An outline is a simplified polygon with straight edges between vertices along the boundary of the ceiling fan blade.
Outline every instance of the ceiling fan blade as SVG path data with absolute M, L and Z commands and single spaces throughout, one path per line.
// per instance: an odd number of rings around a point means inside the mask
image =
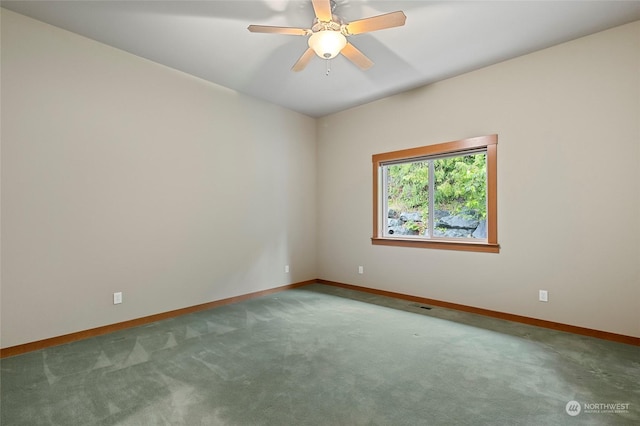
M 319 21 L 327 22 L 332 20 L 331 4 L 329 0 L 312 0 L 313 7 L 316 15 Z
M 360 69 L 365 70 L 369 69 L 374 63 L 366 56 L 360 51 L 356 48 L 350 43 L 347 43 L 340 53 L 342 54 L 360 68 Z
M 263 33 L 271 33 L 291 35 L 299 35 L 303 36 L 307 35 L 309 31 L 304 29 L 299 28 L 287 27 L 268 26 L 258 25 L 249 25 L 248 29 L 250 32 Z
M 308 48 L 299 59 L 292 67 L 292 71 L 297 72 L 302 71 L 307 65 L 316 53 L 310 48 Z
M 346 29 L 350 35 L 354 35 L 369 32 L 395 27 L 402 26 L 406 23 L 406 15 L 401 11 L 394 12 L 354 21 L 346 25 Z

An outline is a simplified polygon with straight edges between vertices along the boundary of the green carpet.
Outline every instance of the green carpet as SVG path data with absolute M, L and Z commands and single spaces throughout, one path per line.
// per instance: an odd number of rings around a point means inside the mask
M 1 425 L 141 425 L 606 425 L 637 425 L 640 421 L 640 348 L 438 308 L 426 309 L 413 303 L 317 284 L 2 360 L 1 364 Z M 581 412 L 573 417 L 565 410 L 569 401 L 576 401 Z

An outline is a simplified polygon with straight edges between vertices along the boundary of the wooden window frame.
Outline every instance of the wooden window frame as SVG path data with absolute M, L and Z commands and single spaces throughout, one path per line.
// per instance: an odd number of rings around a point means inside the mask
M 426 248 L 452 250 L 480 252 L 499 253 L 500 248 L 497 237 L 497 135 L 494 134 L 414 148 L 372 155 L 373 171 L 373 232 L 371 240 L 373 245 Z M 408 161 L 425 157 L 447 154 L 460 154 L 477 149 L 486 149 L 487 167 L 487 241 L 479 241 L 441 238 L 435 239 L 405 238 L 398 236 L 388 236 L 384 235 L 380 213 L 382 199 L 380 183 L 380 169 L 386 163 L 397 161 Z

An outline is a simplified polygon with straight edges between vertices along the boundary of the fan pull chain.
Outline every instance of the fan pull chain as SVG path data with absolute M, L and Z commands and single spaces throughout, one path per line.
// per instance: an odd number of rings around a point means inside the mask
M 326 62 L 326 76 L 329 76 L 330 70 L 331 72 L 330 63 L 330 59 L 327 59 Z

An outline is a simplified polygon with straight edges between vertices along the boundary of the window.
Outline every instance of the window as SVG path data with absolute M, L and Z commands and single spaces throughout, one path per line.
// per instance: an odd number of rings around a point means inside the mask
M 488 252 L 499 253 L 497 239 L 497 168 L 496 163 L 497 134 L 410 149 L 373 155 L 373 244 Z

